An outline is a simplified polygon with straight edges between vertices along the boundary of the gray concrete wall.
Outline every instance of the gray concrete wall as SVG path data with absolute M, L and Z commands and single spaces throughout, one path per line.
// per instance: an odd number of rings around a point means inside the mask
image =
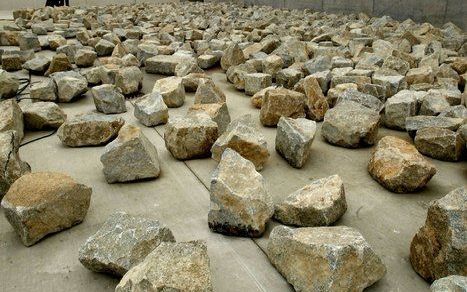
M 388 15 L 399 20 L 404 20 L 408 18 L 418 22 L 429 22 L 435 25 L 440 26 L 450 21 L 467 31 L 467 0 L 243 0 L 244 3 L 250 5 L 269 5 L 277 8 L 302 9 L 306 8 L 333 13 L 353 13 L 364 12 L 368 14 L 377 16 Z

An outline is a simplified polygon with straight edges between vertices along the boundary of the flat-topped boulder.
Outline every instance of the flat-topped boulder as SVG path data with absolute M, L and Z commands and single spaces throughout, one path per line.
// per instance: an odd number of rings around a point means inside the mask
M 175 75 L 175 70 L 177 66 L 181 63 L 185 62 L 191 58 L 187 56 L 173 55 L 158 55 L 153 57 L 146 59 L 145 64 L 145 68 L 147 73 L 166 75 Z
M 114 114 L 126 112 L 127 110 L 125 102 L 125 98 L 120 89 L 112 84 L 102 84 L 104 85 L 97 86 L 92 88 L 91 91 L 93 98 L 97 111 L 107 114 Z
M 304 118 L 306 115 L 305 110 L 306 106 L 305 101 L 305 95 L 301 93 L 283 88 L 279 88 L 266 91 L 262 102 L 260 114 L 260 121 L 265 126 L 276 126 L 281 116 L 293 118 Z
M 185 101 L 185 92 L 182 80 L 182 78 L 178 77 L 168 77 L 161 79 L 157 80 L 153 88 L 152 92 L 157 92 L 161 94 L 166 105 L 170 108 L 179 107 L 183 105 Z

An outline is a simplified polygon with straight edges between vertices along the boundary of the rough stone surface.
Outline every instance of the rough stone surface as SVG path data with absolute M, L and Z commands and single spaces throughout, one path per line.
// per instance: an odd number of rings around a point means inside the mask
M 127 67 L 119 69 L 115 76 L 115 85 L 120 88 L 124 95 L 128 95 L 138 93 L 142 86 L 143 76 L 141 71 L 138 67 L 134 66 L 129 66 L 131 67 Z
M 64 72 L 58 72 L 51 75 L 51 76 L 55 83 L 57 88 L 57 94 L 59 102 L 70 102 L 75 98 L 85 93 L 88 89 L 88 83 L 85 77 L 79 73 L 72 71 L 68 71 Z
M 412 138 L 416 135 L 417 131 L 423 128 L 432 127 L 447 129 L 455 131 L 464 123 L 464 119 L 460 118 L 454 118 L 435 116 L 426 116 L 420 115 L 406 118 L 406 129 L 409 134 Z
M 281 117 L 277 126 L 277 129 L 275 143 L 275 148 L 278 153 L 287 160 L 290 165 L 296 168 L 300 168 L 304 166 L 310 155 L 312 145 L 316 131 L 316 122 L 302 118 L 294 119 Z
M 26 246 L 31 246 L 49 234 L 64 230 L 82 222 L 89 208 L 92 190 L 91 188 L 77 182 L 69 176 L 61 173 L 45 172 L 37 172 L 23 175 L 13 183 L 1 203 L 6 217 L 19 236 L 22 242 Z
M 93 98 L 97 111 L 107 114 L 114 114 L 126 112 L 127 110 L 125 103 L 125 98 L 118 88 L 112 84 L 102 84 L 104 85 L 97 86 L 92 88 L 91 91 Z
M 12 74 L 0 69 L 0 98 L 7 98 L 14 97 L 16 94 L 19 88 L 20 84 L 18 79 Z
M 100 159 L 103 165 L 103 172 L 108 183 L 125 182 L 147 179 L 157 178 L 161 172 L 158 154 L 156 148 L 147 138 L 138 127 L 131 125 L 125 125 L 120 130 L 116 139 L 107 144 Z
M 156 126 L 160 124 L 166 124 L 168 120 L 169 116 L 168 109 L 167 105 L 164 103 L 163 98 L 161 94 L 157 92 L 153 92 L 139 98 L 134 102 L 134 116 L 144 125 L 150 127 Z
M 414 140 L 415 147 L 423 154 L 436 159 L 447 161 L 458 161 L 461 157 L 465 143 L 465 142 L 460 134 L 448 129 L 436 128 L 421 128 L 417 133 Z
M 184 104 L 185 100 L 185 92 L 184 87 L 182 82 L 182 78 L 178 77 L 169 77 L 157 80 L 153 88 L 153 92 L 157 92 L 161 94 L 165 103 L 169 108 L 180 107 Z
M 251 74 L 247 74 L 244 76 L 245 88 L 245 93 L 248 95 L 252 96 L 259 91 L 272 85 L 272 78 L 270 74 L 262 73 L 249 73 Z
M 306 116 L 305 109 L 305 96 L 301 93 L 283 88 L 279 88 L 266 91 L 262 103 L 260 114 L 260 121 L 265 126 L 276 126 L 279 121 L 280 117 L 302 118 Z
M 45 76 L 48 76 L 52 74 L 57 72 L 68 71 L 72 69 L 72 66 L 66 54 L 62 53 L 61 53 L 54 55 L 52 59 L 49 67 L 45 73 Z
M 467 276 L 467 272 L 465 263 L 467 262 L 467 239 L 466 235 L 467 229 L 465 223 L 467 219 L 467 191 L 465 187 L 461 187 L 452 191 L 442 198 L 434 201 L 429 206 L 425 223 L 414 236 L 410 248 L 410 260 L 415 271 L 426 280 L 430 282 L 451 275 L 456 275 Z
M 33 100 L 48 101 L 56 101 L 57 99 L 57 91 L 55 83 L 52 79 L 49 79 L 42 81 L 32 84 L 30 88 L 30 96 Z
M 230 148 L 234 150 L 245 158 L 253 162 L 257 170 L 262 170 L 270 155 L 268 151 L 266 140 L 264 136 L 259 130 L 253 121 L 251 115 L 243 115 L 230 123 L 226 130 L 215 142 L 211 150 L 213 159 L 219 162 L 225 149 Z
M 417 99 L 416 92 L 407 90 L 404 90 L 399 92 L 390 98 L 386 99 L 384 114 L 384 123 L 386 127 L 399 130 L 406 130 L 406 118 L 417 115 L 418 109 L 418 104 Z
M 303 83 L 303 87 L 306 98 L 306 116 L 310 119 L 316 121 L 322 121 L 326 113 L 329 108 L 329 105 L 324 95 L 317 79 L 313 76 L 309 76 L 304 79 Z
M 177 65 L 190 59 L 191 58 L 178 55 L 158 55 L 153 57 L 146 59 L 145 63 L 146 67 L 146 72 L 149 73 L 167 75 L 175 75 L 175 70 Z
M 231 66 L 235 66 L 241 64 L 245 62 L 245 60 L 243 52 L 238 45 L 238 44 L 234 43 L 227 47 L 221 59 L 220 63 L 223 70 L 227 71 Z
M 231 120 L 228 108 L 226 103 L 211 103 L 207 104 L 195 104 L 189 108 L 188 113 L 201 111 L 209 115 L 212 120 L 217 123 L 218 127 L 218 135 L 224 133 L 229 124 L 230 124 Z
M 47 69 L 49 68 L 51 61 L 49 58 L 42 56 L 37 56 L 32 59 L 27 61 L 22 65 L 23 69 L 25 69 L 29 71 L 33 74 L 44 74 Z
M 197 89 L 195 94 L 194 101 L 195 104 L 199 104 L 220 103 L 226 103 L 226 97 L 222 90 L 210 79 L 204 78 L 199 81 Z
M 265 229 L 267 221 L 273 216 L 274 210 L 273 202 L 266 188 L 265 182 L 262 176 L 256 170 L 252 162 L 244 158 L 232 149 L 227 148 L 223 153 L 219 164 L 212 174 L 210 190 L 210 208 L 208 216 L 208 221 L 210 229 L 217 232 L 229 235 L 252 237 L 258 237 L 262 235 Z
M 91 50 L 87 49 L 81 49 L 76 52 L 74 59 L 75 57 L 75 62 L 78 67 L 91 67 L 94 63 L 97 57 L 97 53 Z
M 66 119 L 66 115 L 62 109 L 55 103 L 51 102 L 36 102 L 32 103 L 20 103 L 23 114 L 25 127 L 32 130 L 39 130 L 51 128 L 58 128 L 64 123 Z
M 360 233 L 352 228 L 343 226 L 329 227 L 313 227 L 292 229 L 284 226 L 277 226 L 270 234 L 267 253 L 270 260 L 277 269 L 297 291 L 362 291 L 376 282 L 384 276 L 386 272 L 385 266 Z
M 116 288 L 115 292 L 159 291 L 181 291 L 194 292 L 198 291 L 209 292 L 213 291 L 210 268 L 210 261 L 208 255 L 206 242 L 202 241 L 192 241 L 188 242 L 172 243 L 165 242 L 161 243 L 158 247 L 147 256 L 143 262 L 136 266 L 126 273 Z
M 116 137 L 120 129 L 123 125 L 125 121 L 121 118 L 114 116 L 108 116 L 103 114 L 93 113 L 88 113 L 84 114 L 79 114 L 67 119 L 60 127 L 58 131 L 58 136 L 62 143 L 70 147 L 92 146 L 106 144 L 115 137 Z
M 175 242 L 175 239 L 170 229 L 163 225 L 157 220 L 136 216 L 132 216 L 124 212 L 116 212 L 109 217 L 96 233 L 89 237 L 79 250 L 79 259 L 82 264 L 91 271 L 112 274 L 110 275 L 122 276 L 129 270 L 143 261 L 146 257 L 150 253 L 163 242 Z
M 436 170 L 435 166 L 421 155 L 413 145 L 399 138 L 392 136 L 386 136 L 379 141 L 371 156 L 368 166 L 368 171 L 374 179 L 384 187 L 393 192 L 400 193 L 405 193 L 417 191 L 424 187 L 432 177 L 436 174 Z
M 24 135 L 24 130 L 23 115 L 22 111 L 15 99 L 9 99 L 0 102 L 0 132 L 11 130 L 16 132 L 16 137 L 20 142 Z
M 467 291 L 467 276 L 451 275 L 434 281 L 430 287 L 430 291 L 433 292 L 462 292 Z

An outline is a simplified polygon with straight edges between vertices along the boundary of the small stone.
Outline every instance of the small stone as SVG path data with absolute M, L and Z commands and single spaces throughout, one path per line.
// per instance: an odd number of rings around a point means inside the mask
M 167 148 L 176 159 L 183 160 L 206 157 L 210 156 L 210 151 L 213 144 L 216 140 L 218 136 L 218 126 L 206 113 L 195 113 L 184 117 L 177 117 L 169 119 L 164 135 L 165 144 Z
M 146 59 L 145 64 L 147 73 L 159 74 L 166 75 L 175 75 L 175 70 L 177 65 L 190 59 L 190 57 L 188 57 L 177 55 L 158 55 L 153 57 Z
M 467 291 L 467 276 L 453 275 L 435 280 L 430 287 L 430 291 L 433 292 L 458 292 Z
M 431 127 L 447 129 L 455 131 L 464 123 L 464 119 L 460 118 L 454 118 L 435 116 L 428 116 L 418 115 L 420 116 L 406 117 L 406 129 L 410 136 L 414 138 L 418 130 L 424 128 Z
M 204 69 L 208 69 L 214 67 L 220 61 L 220 57 L 218 55 L 210 54 L 203 54 L 197 58 L 197 61 L 200 68 Z
M 207 74 L 203 73 L 190 73 L 182 78 L 182 81 L 186 92 L 196 92 L 200 82 L 204 79 L 208 79 L 210 78 Z
M 157 92 L 154 92 L 143 96 L 137 99 L 134 103 L 134 116 L 144 125 L 150 127 L 156 126 L 160 124 L 166 124 L 168 120 L 169 116 L 168 109 L 167 105 L 164 103 L 163 98 L 161 94 Z
M 19 148 L 19 141 L 16 132 L 11 130 L 8 130 L 0 132 L 0 166 L 2 170 L 0 173 L 0 201 L 9 189 L 12 183 L 13 183 L 20 177 L 25 174 L 30 172 L 30 168 L 29 164 L 21 160 L 18 152 Z
M 58 48 L 62 46 L 67 44 L 67 40 L 62 36 L 57 34 L 54 34 L 47 37 L 50 49 L 54 51 Z
M 231 66 L 235 66 L 241 64 L 245 62 L 245 58 L 243 52 L 238 45 L 239 44 L 233 43 L 226 48 L 220 62 L 221 64 L 221 68 L 225 71 L 227 71 Z
M 267 91 L 277 88 L 275 86 L 271 86 L 261 90 L 252 96 L 250 100 L 252 105 L 256 108 L 261 108 L 264 97 Z
M 368 146 L 374 144 L 377 137 L 380 117 L 377 112 L 352 101 L 342 101 L 326 113 L 322 127 L 321 132 L 326 141 L 334 145 L 349 148 L 356 148 Z
M 275 267 L 297 291 L 314 291 L 318 289 L 325 291 L 362 291 L 376 282 L 385 275 L 386 269 L 380 258 L 374 252 L 367 242 L 359 232 L 352 228 L 344 226 L 328 227 L 307 227 L 294 229 L 284 226 L 276 226 L 270 234 L 267 250 L 267 254 L 271 262 Z
M 426 94 L 421 102 L 420 110 L 419 111 L 419 115 L 434 116 L 439 114 L 443 111 L 449 109 L 450 105 L 448 101 L 440 94 L 439 94 L 432 92 L 428 92 L 430 93 Z
M 48 69 L 45 73 L 45 76 L 48 76 L 52 74 L 57 72 L 68 71 L 72 69 L 72 66 L 68 58 L 65 54 L 61 53 L 53 56 L 52 60 Z
M 175 239 L 170 229 L 163 225 L 157 220 L 141 217 L 132 216 L 124 212 L 115 212 L 108 218 L 98 231 L 86 240 L 79 250 L 79 261 L 88 269 L 95 272 L 106 273 L 117 276 L 122 276 L 135 266 L 144 261 L 145 257 L 149 254 L 163 242 L 175 242 Z
M 97 57 L 97 53 L 96 52 L 89 49 L 81 49 L 76 52 L 75 57 L 75 62 L 78 67 L 92 67 Z
M 204 78 L 199 80 L 198 86 L 195 94 L 194 101 L 195 104 L 199 104 L 220 103 L 226 103 L 226 97 L 222 90 L 216 85 L 212 79 Z
M 72 71 L 68 71 L 66 72 L 58 72 L 51 75 L 51 76 L 55 83 L 57 88 L 57 94 L 59 102 L 69 102 L 75 98 L 85 93 L 88 89 L 88 83 L 85 77 L 83 77 L 80 73 Z
M 277 129 L 275 143 L 275 148 L 281 156 L 285 158 L 290 165 L 296 168 L 302 168 L 308 159 L 311 151 L 311 146 L 313 142 L 316 131 L 316 122 L 302 118 L 294 119 L 283 117 L 281 117 L 277 125 Z
M 232 149 L 227 148 L 223 153 L 219 164 L 213 173 L 211 181 L 210 194 L 210 210 L 208 216 L 209 228 L 215 232 L 230 235 L 250 237 L 260 237 L 265 230 L 267 221 L 271 218 L 274 212 L 274 208 L 272 200 L 266 188 L 264 178 L 256 171 L 253 163 L 243 157 Z
M 197 62 L 193 59 L 187 59 L 187 60 L 176 65 L 175 70 L 175 75 L 179 77 L 183 77 L 191 73 L 203 73 L 204 71 L 199 67 Z
M 22 69 L 23 62 L 20 55 L 18 54 L 3 54 L 1 57 L 1 63 L 2 69 L 9 72 L 13 71 L 17 71 Z
M 283 60 L 280 56 L 275 55 L 271 55 L 262 60 L 262 72 L 270 75 L 274 78 L 275 78 L 277 73 L 282 69 L 284 65 L 284 61 Z
M 303 82 L 303 87 L 306 98 L 306 116 L 310 119 L 316 121 L 322 121 L 329 107 L 328 103 L 323 93 L 318 81 L 315 77 L 311 76 L 307 76 Z
M 122 90 L 123 95 L 128 95 L 136 93 L 141 89 L 142 85 L 143 78 L 143 74 L 139 68 L 135 66 L 129 66 L 131 67 L 120 68 L 117 72 L 115 76 L 115 85 Z
M 122 118 L 118 117 L 95 113 L 88 113 L 74 116 L 66 120 L 60 127 L 58 131 L 58 136 L 62 143 L 70 147 L 93 146 L 105 144 L 117 136 L 118 132 L 125 122 Z
M 22 110 L 24 119 L 25 127 L 32 130 L 38 130 L 54 128 L 58 128 L 64 123 L 66 119 L 66 115 L 62 109 L 54 102 L 36 102 L 32 103 L 19 103 Z
M 465 264 L 467 260 L 467 255 L 465 251 L 467 248 L 467 238 L 465 235 L 467 231 L 465 222 L 467 211 L 467 191 L 465 187 L 461 187 L 452 191 L 440 199 L 433 201 L 428 208 L 427 217 L 424 226 L 421 227 L 412 240 L 410 248 L 410 261 L 415 271 L 426 280 L 430 282 L 451 275 L 459 275 L 466 276 Z
M 352 101 L 358 103 L 379 113 L 382 109 L 383 109 L 384 105 L 379 99 L 371 95 L 363 93 L 353 89 L 349 89 L 339 94 L 336 103 L 337 104 L 343 101 Z
M 224 133 L 229 124 L 230 124 L 231 120 L 228 108 L 226 103 L 210 103 L 208 104 L 195 104 L 189 108 L 188 113 L 203 112 L 209 115 L 212 120 L 217 123 L 218 127 L 218 134 L 220 135 Z
M 173 243 L 163 242 L 146 257 L 143 262 L 129 270 L 123 277 L 114 291 L 118 292 L 155 291 L 195 291 L 212 292 L 213 290 L 211 279 L 210 264 L 206 243 L 203 241 L 191 241 L 187 242 Z
M 71 227 L 82 222 L 89 208 L 92 190 L 91 188 L 77 182 L 69 176 L 61 173 L 45 172 L 37 172 L 23 175 L 13 183 L 1 203 L 6 217 L 17 233 L 25 246 L 31 246 L 49 234 L 58 232 Z
M 450 161 L 458 161 L 461 157 L 465 143 L 460 134 L 448 129 L 428 127 L 429 128 L 423 128 L 417 131 L 414 141 L 415 146 L 420 153 L 439 160 Z
M 406 130 L 406 118 L 417 115 L 418 105 L 417 92 L 413 91 L 406 90 L 402 90 L 390 98 L 386 99 L 384 114 L 384 123 L 386 127 L 399 130 Z
M 130 67 L 133 66 L 140 67 L 141 65 L 138 59 L 132 54 L 125 54 L 127 55 L 123 56 L 121 60 L 122 60 L 124 66 Z
M 33 74 L 44 74 L 47 69 L 49 68 L 51 61 L 49 58 L 41 56 L 37 56 L 32 59 L 27 61 L 22 65 L 23 69 L 25 69 L 29 71 Z
M 107 145 L 100 159 L 104 167 L 103 170 L 107 183 L 126 182 L 159 177 L 160 172 L 160 165 L 157 151 L 155 147 L 146 137 L 138 127 L 130 125 L 125 125 L 120 130 L 117 138 Z
M 275 89 L 269 90 L 265 93 L 262 103 L 260 114 L 260 121 L 265 126 L 276 126 L 281 116 L 295 118 L 302 118 L 306 116 L 305 111 L 305 96 L 301 93 L 283 88 L 279 88 Z
M 247 114 L 236 119 L 231 122 L 224 133 L 216 140 L 211 150 L 213 159 L 219 162 L 225 149 L 230 148 L 234 150 L 245 158 L 253 162 L 257 170 L 262 170 L 270 155 L 268 151 L 266 139 L 253 121 L 251 115 Z
M 49 79 L 42 81 L 32 84 L 30 88 L 30 96 L 33 100 L 48 101 L 54 101 L 57 99 L 56 86 L 53 80 L 52 79 Z
M 467 108 L 463 105 L 457 105 L 455 106 L 451 106 L 447 109 L 443 111 L 438 115 L 442 117 L 460 118 L 467 119 Z
M 180 107 L 184 104 L 185 100 L 185 92 L 184 87 L 182 82 L 182 78 L 178 77 L 167 77 L 162 79 L 157 80 L 153 88 L 153 92 L 157 92 L 161 94 L 165 103 L 169 108 L 173 108 Z
M 18 44 L 21 50 L 23 51 L 32 50 L 35 52 L 37 52 L 41 50 L 41 46 L 37 35 L 33 34 L 34 33 L 24 32 L 26 33 L 21 33 L 18 38 Z
M 245 92 L 246 94 L 251 96 L 263 89 L 271 86 L 272 84 L 272 78 L 270 74 L 260 73 L 249 73 L 251 74 L 247 74 L 244 76 L 245 88 Z
M 275 206 L 275 211 L 274 218 L 287 225 L 306 227 L 325 226 L 331 225 L 339 219 L 347 211 L 347 206 L 343 181 L 338 175 L 334 175 L 328 177 L 316 180 L 289 195 L 286 199 Z
M 230 83 L 232 83 L 237 90 L 244 90 L 245 86 L 245 83 L 244 78 L 246 74 L 252 73 L 256 73 L 256 69 L 251 64 L 247 63 L 245 63 L 238 65 L 229 67 L 229 68 L 226 73 L 227 79 Z
M 5 71 L 0 69 L 0 98 L 10 98 L 16 96 L 17 93 L 20 85 L 18 78 L 14 75 Z
M 292 68 L 286 68 L 277 72 L 276 77 L 276 83 L 281 86 L 288 89 L 293 89 L 294 87 L 300 80 L 303 76 L 303 74 L 300 70 Z
M 127 110 L 125 103 L 125 98 L 116 86 L 112 84 L 102 84 L 104 85 L 97 86 L 92 88 L 91 91 L 93 98 L 97 111 L 107 114 L 114 114 L 126 112 Z
M 432 177 L 436 174 L 436 170 L 435 166 L 421 155 L 413 145 L 399 138 L 392 136 L 384 136 L 378 143 L 371 156 L 368 166 L 368 170 L 372 177 L 385 188 L 393 192 L 400 193 L 405 193 L 418 191 L 425 186 Z
M 112 42 L 102 39 L 96 44 L 95 48 L 98 56 L 110 56 L 112 53 L 115 47 L 115 46 Z
M 20 142 L 24 135 L 23 113 L 16 100 L 12 99 L 7 99 L 9 100 L 4 100 L 0 102 L 0 132 L 11 130 L 16 132 L 16 137 Z

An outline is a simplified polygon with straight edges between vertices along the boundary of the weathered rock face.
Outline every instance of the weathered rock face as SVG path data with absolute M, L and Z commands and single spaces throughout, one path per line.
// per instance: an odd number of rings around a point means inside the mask
M 115 85 L 120 88 L 123 94 L 126 95 L 137 93 L 142 88 L 143 75 L 141 71 L 138 67 L 134 66 L 129 66 L 131 67 L 120 68 L 117 72 L 115 76 Z
M 256 108 L 261 108 L 264 97 L 267 91 L 277 88 L 273 86 L 270 86 L 256 93 L 256 94 L 252 96 L 250 100 L 252 105 Z
M 11 184 L 23 175 L 30 172 L 30 167 L 28 163 L 24 162 L 20 159 L 18 151 L 19 147 L 19 142 L 16 131 L 8 130 L 0 132 L 0 166 L 3 171 L 0 174 L 0 199 L 4 196 L 9 189 Z
M 22 113 L 21 109 L 15 99 L 9 99 L 0 102 L 0 132 L 11 130 L 16 132 L 16 137 L 20 142 L 24 135 L 23 113 Z
M 227 148 L 223 153 L 219 164 L 212 175 L 210 191 L 210 210 L 208 216 L 208 221 L 210 229 L 217 232 L 229 235 L 252 237 L 258 237 L 263 234 L 267 222 L 272 216 L 274 212 L 273 202 L 267 191 L 263 177 L 255 169 L 253 163 L 243 157 L 232 149 Z
M 317 79 L 313 76 L 309 76 L 304 79 L 303 83 L 303 87 L 306 98 L 306 113 L 308 118 L 315 121 L 322 121 L 329 107 L 328 103 L 324 95 Z
M 177 65 L 190 59 L 191 58 L 183 56 L 177 55 L 158 55 L 153 57 L 146 59 L 145 63 L 146 67 L 146 72 L 149 73 L 167 75 L 175 75 L 175 69 Z
M 266 91 L 262 103 L 260 114 L 260 121 L 265 126 L 276 126 L 279 121 L 280 117 L 301 118 L 305 117 L 305 96 L 301 93 L 283 88 L 278 88 Z
M 137 119 L 144 125 L 150 127 L 156 126 L 160 124 L 164 124 L 167 123 L 169 117 L 168 108 L 164 102 L 161 94 L 157 92 L 154 92 L 137 99 L 134 103 L 134 114 Z
M 383 107 L 383 103 L 377 98 L 369 94 L 366 94 L 353 89 L 350 89 L 346 90 L 340 94 L 338 96 L 336 103 L 337 104 L 344 101 L 352 101 L 357 103 L 363 106 L 373 110 L 379 113 Z
M 413 145 L 399 138 L 392 136 L 386 136 L 379 141 L 372 155 L 368 165 L 368 171 L 374 179 L 384 187 L 393 192 L 400 193 L 414 192 L 424 187 L 435 174 L 436 170 L 435 166 L 421 155 Z
M 406 130 L 406 117 L 416 116 L 418 109 L 417 92 L 408 90 L 404 90 L 399 92 L 390 98 L 386 100 L 384 114 L 384 123 L 386 127 L 399 130 Z
M 251 73 L 255 73 L 256 71 L 255 67 L 253 65 L 246 63 L 241 64 L 236 66 L 232 66 L 227 70 L 226 75 L 228 81 L 232 83 L 237 90 L 244 90 L 245 86 L 245 75 Z
M 437 116 L 425 116 L 422 115 L 418 116 L 408 117 L 406 120 L 406 129 L 408 133 L 411 137 L 415 137 L 418 130 L 423 128 L 432 127 L 447 129 L 455 131 L 464 123 L 464 119 L 460 118 L 453 118 Z
M 32 59 L 27 61 L 22 65 L 23 69 L 25 69 L 29 71 L 34 74 L 44 74 L 47 69 L 49 68 L 51 61 L 49 58 L 42 56 L 37 56 Z
M 53 101 L 57 100 L 57 91 L 55 83 L 52 79 L 47 80 L 32 84 L 30 88 L 30 97 L 34 100 L 49 101 Z
M 467 276 L 467 272 L 465 263 L 467 262 L 467 238 L 465 235 L 467 231 L 466 225 L 467 215 L 467 191 L 465 187 L 461 187 L 452 191 L 442 198 L 431 203 L 428 209 L 427 217 L 425 223 L 415 235 L 412 241 L 410 249 L 410 260 L 415 271 L 426 280 L 430 282 L 451 275 L 458 275 Z
M 89 49 L 81 49 L 76 52 L 75 57 L 75 62 L 78 67 L 91 67 L 94 63 L 97 57 L 97 53 L 96 52 Z
M 102 39 L 96 44 L 95 48 L 98 56 L 107 56 L 111 55 L 115 47 L 115 46 L 112 42 Z
M 165 242 L 161 243 L 157 248 L 148 255 L 142 263 L 134 267 L 127 273 L 124 276 L 116 288 L 115 292 L 159 291 L 188 291 L 193 292 L 198 291 L 209 292 L 213 291 L 211 279 L 210 266 L 210 262 L 207 251 L 207 244 L 203 241 L 192 241 L 188 242 L 172 243 Z
M 385 266 L 360 233 L 352 228 L 343 226 L 329 227 L 300 228 L 294 229 L 283 226 L 277 226 L 270 234 L 268 246 L 268 257 L 277 270 L 283 275 L 296 291 L 362 291 L 376 282 L 384 276 L 386 272 Z
M 286 199 L 275 206 L 275 211 L 274 218 L 283 223 L 289 225 L 308 227 L 321 226 L 325 226 L 330 225 L 339 219 L 347 211 L 347 206 L 344 187 L 342 179 L 337 175 L 332 176 L 316 180 L 291 194 Z
M 104 167 L 103 172 L 108 183 L 126 182 L 144 179 L 157 178 L 160 173 L 160 165 L 157 151 L 155 147 L 146 137 L 138 127 L 130 125 L 125 125 L 120 130 L 117 138 L 106 146 L 103 154 L 100 159 Z
M 66 119 L 66 115 L 62 109 L 55 103 L 51 102 L 36 102 L 32 103 L 20 103 L 23 114 L 25 126 L 27 129 L 38 130 L 50 128 L 58 128 L 64 123 Z
M 178 77 L 168 77 L 166 78 L 157 80 L 153 88 L 153 92 L 157 92 L 161 94 L 166 105 L 170 108 L 174 108 L 179 107 L 183 105 L 185 101 L 185 92 L 184 87 L 182 82 L 182 78 Z
M 207 74 L 203 73 L 190 73 L 182 78 L 182 81 L 186 92 L 196 92 L 200 82 L 204 79 L 208 78 L 209 79 L 210 78 Z
M 72 66 L 67 56 L 63 53 L 60 53 L 53 56 L 52 60 L 48 69 L 45 73 L 45 76 L 48 76 L 54 73 L 58 72 L 67 71 L 72 69 Z
M 87 91 L 88 82 L 85 77 L 83 77 L 80 73 L 72 71 L 67 71 L 65 72 L 58 72 L 51 75 L 51 76 L 55 83 L 57 88 L 58 98 L 58 102 L 69 102 L 76 97 L 80 96 Z
M 132 216 L 124 212 L 116 212 L 110 216 L 98 231 L 86 240 L 79 250 L 79 259 L 82 264 L 91 271 L 111 274 L 118 276 L 122 276 L 129 270 L 143 261 L 146 257 L 150 253 L 163 242 L 175 242 L 175 239 L 170 229 L 163 225 L 157 220 L 141 217 Z
M 272 82 L 272 78 L 270 74 L 262 73 L 249 73 L 251 74 L 247 74 L 244 76 L 245 86 L 245 93 L 248 95 L 252 96 L 256 93 L 267 87 L 271 86 Z
M 380 115 L 375 111 L 352 101 L 342 101 L 326 113 L 321 130 L 323 137 L 331 144 L 348 148 L 355 148 L 368 146 L 374 144 L 377 137 Z
M 224 133 L 229 124 L 230 124 L 231 120 L 228 108 L 226 103 L 211 103 L 207 104 L 195 104 L 189 108 L 188 113 L 203 112 L 209 115 L 212 120 L 217 123 L 218 127 L 218 134 Z
M 440 114 L 443 111 L 449 109 L 450 105 L 449 103 L 443 95 L 439 93 L 433 92 L 429 92 L 429 93 L 425 95 L 421 101 L 421 104 L 419 112 L 420 115 L 425 115 L 432 116 Z
M 442 278 L 441 278 L 433 282 L 433 283 L 430 287 L 430 291 L 433 292 L 459 292 L 466 291 L 467 289 L 467 276 L 453 275 Z
M 211 147 L 218 137 L 218 126 L 206 113 L 196 113 L 181 117 L 169 118 L 164 135 L 165 144 L 167 148 L 176 159 L 182 160 L 205 157 L 209 156 L 210 154 Z
M 221 64 L 221 68 L 226 71 L 232 66 L 235 66 L 241 64 L 245 62 L 245 60 L 243 52 L 238 45 L 238 44 L 234 43 L 227 47 L 226 50 L 225 50 L 220 62 Z
M 114 114 L 126 112 L 127 110 L 125 103 L 125 97 L 115 85 L 111 84 L 102 84 L 104 85 L 97 86 L 92 88 L 91 91 L 96 109 L 100 112 L 107 114 Z
M 418 130 L 414 140 L 415 147 L 423 154 L 436 159 L 448 161 L 457 161 L 461 158 L 465 142 L 460 134 L 447 129 L 429 127 Z
M 211 150 L 213 160 L 220 161 L 222 154 L 226 148 L 230 148 L 234 150 L 245 158 L 253 162 L 257 170 L 261 170 L 264 166 L 270 156 L 268 150 L 266 140 L 264 136 L 259 130 L 253 121 L 251 115 L 243 115 L 230 123 L 226 130 L 215 142 Z
M 309 157 L 316 130 L 316 122 L 302 118 L 294 119 L 281 117 L 277 126 L 277 129 L 275 143 L 275 148 L 281 156 L 285 158 L 290 165 L 296 168 L 300 168 L 304 166 Z
M 16 94 L 19 88 L 20 84 L 18 79 L 12 74 L 0 69 L 0 98 L 7 98 L 14 97 Z
M 78 183 L 72 178 L 65 174 L 48 172 L 36 172 L 38 173 L 25 174 L 13 183 L 1 203 L 7 219 L 19 236 L 22 242 L 26 246 L 31 246 L 47 235 L 53 233 L 69 228 L 82 222 L 86 214 L 89 207 L 91 197 L 92 189 L 82 184 Z
M 125 121 L 121 118 L 113 116 L 107 116 L 102 114 L 92 113 L 87 113 L 74 116 L 66 120 L 60 127 L 58 131 L 58 136 L 62 143 L 70 147 L 92 146 L 105 144 L 115 137 L 116 137 L 120 129 L 123 125 Z
M 226 103 L 226 96 L 218 86 L 210 79 L 201 79 L 198 84 L 194 99 L 194 103 L 197 104 L 222 103 Z

